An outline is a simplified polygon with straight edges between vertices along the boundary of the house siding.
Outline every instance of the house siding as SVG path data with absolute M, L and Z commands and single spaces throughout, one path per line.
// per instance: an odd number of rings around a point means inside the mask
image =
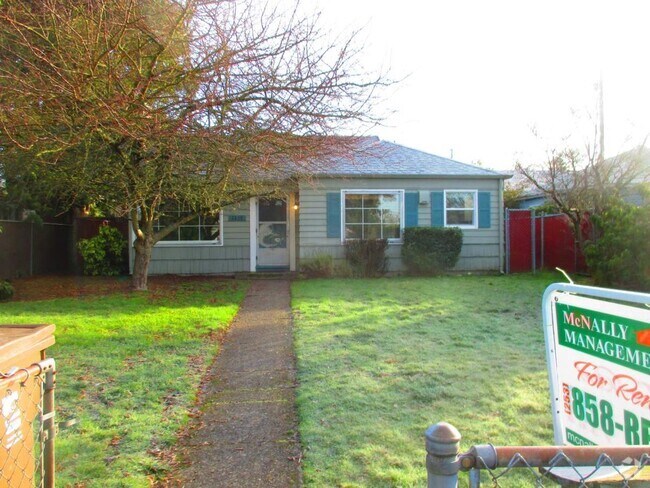
M 455 269 L 461 271 L 485 271 L 501 269 L 500 244 L 500 235 L 503 231 L 499 207 L 500 186 L 498 179 L 440 178 L 383 178 L 320 178 L 300 185 L 299 231 L 300 238 L 299 259 L 307 259 L 315 255 L 324 253 L 332 255 L 337 260 L 344 260 L 344 249 L 340 238 L 328 238 L 326 217 L 327 211 L 326 193 L 349 189 L 390 190 L 419 191 L 420 202 L 427 201 L 426 205 L 418 205 L 417 226 L 431 226 L 431 212 L 430 195 L 431 191 L 456 190 L 490 191 L 490 220 L 492 224 L 489 229 L 463 229 L 463 245 L 460 257 Z M 389 271 L 401 271 L 403 268 L 400 256 L 401 244 L 390 244 L 387 252 Z
M 149 275 L 174 274 L 219 274 L 250 271 L 250 219 L 249 202 L 245 201 L 238 205 L 224 209 L 223 214 L 223 246 L 201 245 L 156 246 L 153 250 L 149 270 Z M 244 216 L 245 221 L 229 221 L 229 216 Z

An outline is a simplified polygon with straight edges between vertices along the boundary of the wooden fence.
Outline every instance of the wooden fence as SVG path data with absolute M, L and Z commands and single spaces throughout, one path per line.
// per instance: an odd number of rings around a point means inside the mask
M 128 221 L 121 219 L 75 218 L 72 224 L 49 223 L 37 223 L 21 221 L 0 221 L 0 227 L 2 231 L 0 235 L 0 279 L 11 279 L 30 276 L 61 274 L 80 274 L 81 266 L 81 257 L 76 250 L 76 244 L 79 240 L 89 238 L 97 235 L 99 227 L 106 221 L 112 226 L 117 227 L 125 238 L 128 236 Z

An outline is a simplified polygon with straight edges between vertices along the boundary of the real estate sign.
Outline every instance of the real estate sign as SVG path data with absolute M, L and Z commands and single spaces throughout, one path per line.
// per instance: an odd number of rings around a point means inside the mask
M 650 295 L 571 285 L 551 285 L 544 296 L 544 320 L 556 443 L 578 445 L 650 445 L 650 310 L 642 304 L 650 304 Z

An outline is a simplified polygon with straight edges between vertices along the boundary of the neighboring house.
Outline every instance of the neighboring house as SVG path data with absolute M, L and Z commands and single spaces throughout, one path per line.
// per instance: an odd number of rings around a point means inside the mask
M 539 207 L 547 203 L 547 199 L 545 195 L 541 194 L 529 194 L 524 196 L 519 200 L 518 209 L 527 209 Z
M 650 181 L 650 148 L 641 147 L 620 154 L 605 161 L 615 166 L 622 164 L 622 162 L 629 161 L 633 158 L 638 158 L 639 166 L 639 173 L 636 178 L 632 180 L 630 186 L 624 191 L 622 196 L 623 200 L 631 204 L 640 205 L 646 203 L 643 196 L 639 191 L 638 186 L 649 181 Z M 513 175 L 512 179 L 508 182 L 508 186 L 512 188 L 521 188 L 521 194 L 517 201 L 517 208 L 522 209 L 527 209 L 537 207 L 549 203 L 547 196 L 523 175 L 516 171 L 512 171 Z M 539 171 L 539 181 L 542 182 L 548 179 L 547 173 Z
M 519 189 L 522 191 L 516 200 L 517 209 L 527 209 L 544 205 L 547 201 L 546 195 L 532 184 L 525 176 L 515 170 L 510 171 L 512 177 L 506 184 L 508 188 L 514 188 Z
M 404 228 L 419 226 L 460 226 L 464 235 L 462 251 L 456 269 L 470 271 L 501 271 L 503 266 L 503 183 L 509 176 L 383 141 L 374 136 L 360 139 L 360 149 L 354 158 L 339 158 L 323 163 L 306 178 L 295 177 L 287 181 L 286 198 L 255 198 L 224 210 L 218 219 L 198 217 L 155 246 L 149 269 L 149 274 L 210 274 L 275 270 L 299 270 L 301 261 L 319 254 L 329 254 L 337 260 L 344 260 L 344 243 L 346 239 L 369 238 L 385 238 L 389 240 L 388 256 L 389 272 L 402 270 L 400 252 Z

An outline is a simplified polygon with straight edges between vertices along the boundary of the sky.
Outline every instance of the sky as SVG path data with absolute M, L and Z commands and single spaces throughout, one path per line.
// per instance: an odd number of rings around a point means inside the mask
M 381 127 L 375 127 L 369 132 L 386 140 L 447 157 L 469 163 L 480 163 L 486 167 L 505 170 L 514 167 L 515 161 L 530 164 L 541 161 L 549 150 L 568 144 L 581 148 L 594 139 L 593 125 L 597 119 L 597 84 L 602 72 L 604 92 L 605 138 L 606 156 L 611 156 L 641 143 L 650 132 L 650 32 L 647 27 L 650 16 L 650 1 L 546 0 L 541 1 L 467 0 L 302 0 L 302 7 L 321 14 L 321 25 L 334 33 L 344 33 L 361 28 L 360 38 L 365 68 L 370 71 L 388 71 L 391 78 L 404 80 L 387 90 L 376 108 L 378 113 L 388 114 Z

